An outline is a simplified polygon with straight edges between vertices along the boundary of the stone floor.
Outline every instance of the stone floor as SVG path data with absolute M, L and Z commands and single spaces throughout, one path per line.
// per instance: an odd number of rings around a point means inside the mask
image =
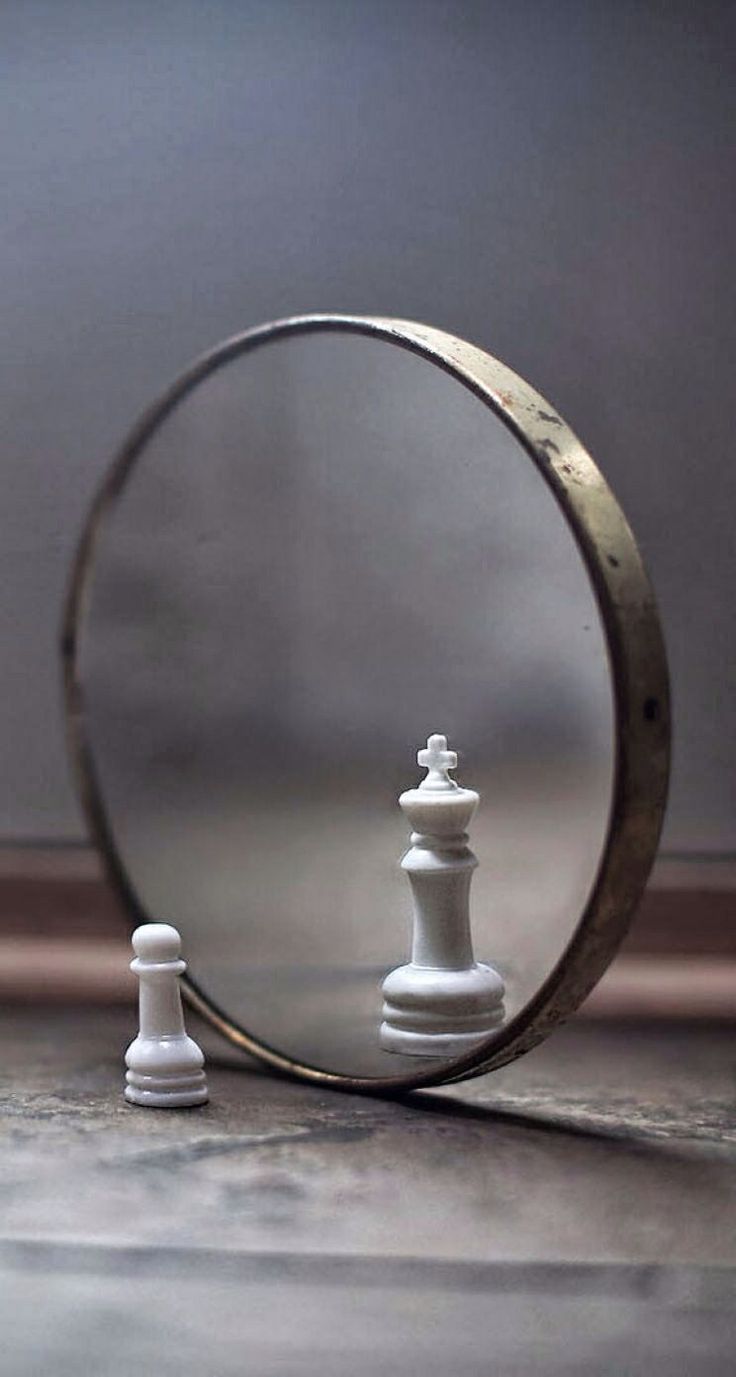
M 210 1054 L 211 1105 L 199 1110 L 157 1113 L 128 1107 L 121 1097 L 121 1053 L 134 1031 L 133 1013 L 123 1009 L 29 1009 L 2 1017 L 0 1303 L 6 1377 L 154 1374 L 207 1377 L 290 1374 L 534 1374 L 719 1375 L 736 1368 L 734 1043 L 732 1028 L 573 1023 L 514 1066 L 463 1086 L 391 1100 L 346 1095 L 271 1077 L 201 1034 Z

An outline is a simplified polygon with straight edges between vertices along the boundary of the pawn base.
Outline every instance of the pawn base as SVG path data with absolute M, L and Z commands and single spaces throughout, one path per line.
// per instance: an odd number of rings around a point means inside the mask
M 464 970 L 444 970 L 416 966 L 410 963 L 390 973 L 383 984 L 384 1002 L 379 1038 L 382 1050 L 412 1056 L 453 1058 L 465 1055 L 503 1024 L 505 1013 L 503 1001 L 505 989 L 501 976 L 490 966 L 478 963 Z
M 136 1105 L 160 1108 L 176 1108 L 200 1105 L 207 1102 L 209 1097 L 205 1074 L 202 1070 L 186 1075 L 172 1076 L 143 1074 L 129 1070 L 126 1075 L 125 1097 L 128 1102 Z

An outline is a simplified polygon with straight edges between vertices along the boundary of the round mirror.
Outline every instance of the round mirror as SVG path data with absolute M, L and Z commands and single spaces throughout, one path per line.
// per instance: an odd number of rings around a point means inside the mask
M 553 409 L 510 370 L 473 347 L 427 327 L 382 320 L 313 316 L 262 327 L 224 345 L 195 366 L 142 420 L 103 483 L 81 538 L 68 607 L 64 648 L 71 735 L 87 815 L 132 922 L 171 921 L 183 933 L 190 999 L 233 1043 L 289 1070 L 346 1085 L 428 1085 L 499 1065 L 531 1046 L 585 997 L 618 945 L 653 858 L 664 806 L 669 741 L 666 666 L 654 604 L 630 531 L 595 466 Z

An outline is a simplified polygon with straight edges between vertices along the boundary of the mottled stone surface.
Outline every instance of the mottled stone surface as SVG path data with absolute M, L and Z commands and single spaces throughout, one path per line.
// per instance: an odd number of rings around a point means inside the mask
M 343 1095 L 274 1078 L 222 1051 L 207 1034 L 211 1104 L 198 1110 L 156 1112 L 131 1108 L 122 1099 L 122 1052 L 135 1027 L 132 1011 L 91 1009 L 7 1014 L 2 1018 L 0 1309 L 10 1348 L 4 1374 L 117 1374 L 343 1373 L 533 1373 L 722 1374 L 736 1357 L 733 1304 L 736 1135 L 732 1110 L 733 1046 L 731 1030 L 572 1024 L 514 1067 L 460 1087 L 391 1101 Z

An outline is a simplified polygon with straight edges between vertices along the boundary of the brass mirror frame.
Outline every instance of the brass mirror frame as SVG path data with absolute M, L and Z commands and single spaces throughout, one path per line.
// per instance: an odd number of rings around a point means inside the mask
M 553 407 L 514 371 L 476 346 L 429 326 L 388 318 L 324 314 L 288 318 L 257 327 L 228 340 L 196 361 L 140 418 L 106 474 L 87 514 L 74 560 L 63 622 L 62 653 L 68 737 L 82 804 L 92 836 L 133 927 L 151 920 L 136 892 L 117 849 L 86 728 L 84 691 L 78 660 L 79 637 L 98 543 L 111 509 L 152 435 L 186 396 L 212 373 L 250 351 L 290 335 L 329 331 L 370 336 L 415 353 L 444 370 L 477 396 L 520 442 L 554 496 L 577 545 L 597 600 L 608 652 L 614 707 L 614 761 L 611 804 L 605 844 L 588 902 L 563 954 L 533 998 L 501 1029 L 482 1041 L 473 1051 L 433 1069 L 395 1076 L 354 1077 L 302 1063 L 263 1043 L 220 1009 L 189 975 L 182 980 L 188 1002 L 234 1046 L 278 1070 L 309 1081 L 353 1091 L 394 1092 L 456 1081 L 496 1069 L 534 1047 L 581 1004 L 607 967 L 624 936 L 655 857 L 666 803 L 670 749 L 670 713 L 666 653 L 653 593 L 629 524 L 592 459 Z

